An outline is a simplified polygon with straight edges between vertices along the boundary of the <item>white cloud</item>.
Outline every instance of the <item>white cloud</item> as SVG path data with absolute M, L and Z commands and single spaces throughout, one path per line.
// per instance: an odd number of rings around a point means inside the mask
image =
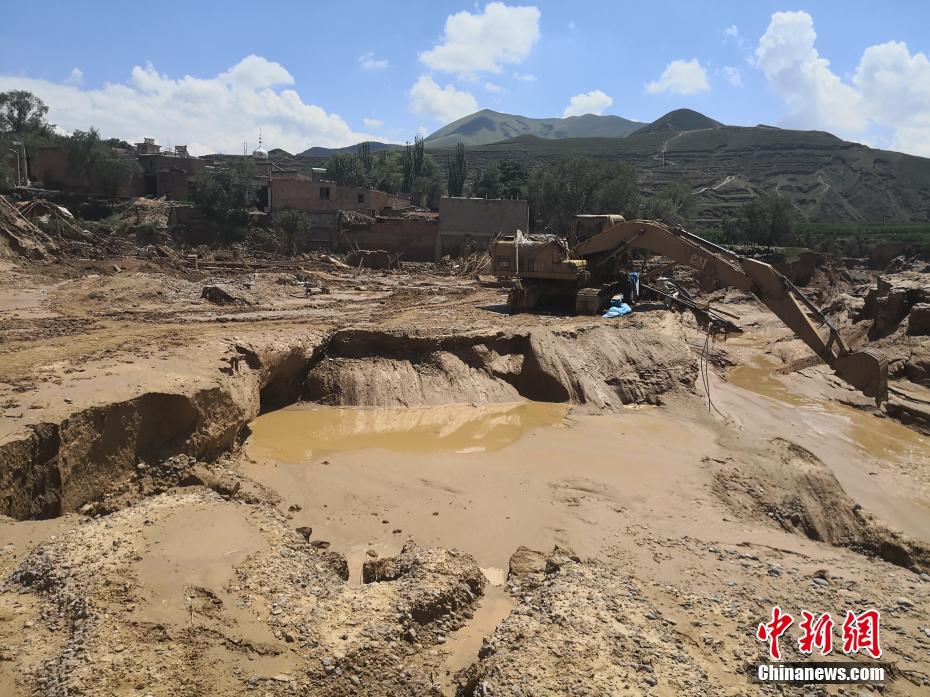
M 601 90 L 594 90 L 587 93 L 583 93 L 573 96 L 563 112 L 563 117 L 576 116 L 587 114 L 594 114 L 598 115 L 602 114 L 604 110 L 613 104 L 613 99 Z
M 577 27 L 574 21 L 569 21 L 567 26 L 570 31 L 574 31 Z
M 741 72 L 738 67 L 728 66 L 724 66 L 722 70 L 725 78 L 729 84 L 735 87 L 743 87 L 743 81 Z
M 492 82 L 485 82 L 484 88 L 487 92 L 495 94 L 501 94 L 506 92 L 507 90 L 502 86 Z
M 740 34 L 738 27 L 734 24 L 724 28 L 723 32 L 724 36 L 724 44 L 733 41 L 741 49 L 745 49 L 748 45 L 749 42 Z
M 49 107 L 49 121 L 68 131 L 96 126 L 105 137 L 118 137 L 135 143 L 145 136 L 156 137 L 160 142 L 187 143 L 192 154 L 216 152 L 238 153 L 244 140 L 255 141 L 260 128 L 267 144 L 293 151 L 301 151 L 312 145 L 340 147 L 366 140 L 378 140 L 378 136 L 354 132 L 341 117 L 313 104 L 305 103 L 296 91 L 279 87 L 294 84 L 294 77 L 281 65 L 251 54 L 223 73 L 211 78 L 183 77 L 176 80 L 160 73 L 151 65 L 133 68 L 129 82 L 108 84 L 100 89 L 86 90 L 76 85 L 12 75 L 0 75 L 0 90 L 25 89 L 42 98 Z
M 847 133 L 862 131 L 868 123 L 862 108 L 860 95 L 831 71 L 827 60 L 821 57 L 814 46 L 816 36 L 811 16 L 805 12 L 776 12 L 772 17 L 766 32 L 760 39 L 756 51 L 756 61 L 774 90 L 787 102 L 790 110 L 788 125 L 807 127 L 824 127 Z
M 470 92 L 457 90 L 453 85 L 449 84 L 442 88 L 430 75 L 421 75 L 411 89 L 409 95 L 409 109 L 416 114 L 430 116 L 444 123 L 449 123 L 478 110 L 478 102 Z
M 434 70 L 455 74 L 460 78 L 473 79 L 481 72 L 499 74 L 504 64 L 518 64 L 525 60 L 540 36 L 539 23 L 541 13 L 537 7 L 512 7 L 499 2 L 493 2 L 486 5 L 482 13 L 476 14 L 464 11 L 448 16 L 445 23 L 444 32 L 438 45 L 419 54 L 420 61 Z
M 776 93 L 784 99 L 789 109 L 785 124 L 800 128 L 818 128 L 863 141 L 881 140 L 875 129 L 891 129 L 891 147 L 915 154 L 930 155 L 930 60 L 922 53 L 911 54 L 905 43 L 893 41 L 866 48 L 852 78 L 852 84 L 845 82 L 831 70 L 829 61 L 821 57 L 815 46 L 816 36 L 812 17 L 807 12 L 780 12 L 772 15 L 771 21 L 756 50 L 756 61 Z
M 669 63 L 658 80 L 647 83 L 646 90 L 648 94 L 668 93 L 675 94 L 688 95 L 710 90 L 706 71 L 697 58 L 688 61 L 682 60 L 675 60 Z
M 371 118 L 363 118 L 362 121 L 365 128 L 374 130 L 379 128 L 383 125 L 383 121 L 379 119 Z
M 69 75 L 64 82 L 69 85 L 80 86 L 83 82 L 83 72 L 79 68 L 75 67 L 71 71 Z
M 537 80 L 536 75 L 532 74 L 525 74 L 518 72 L 514 72 L 513 77 L 517 79 L 522 81 L 533 82 Z
M 367 52 L 358 57 L 359 66 L 364 70 L 374 71 L 386 69 L 390 64 L 388 59 L 379 59 L 375 58 L 373 53 Z

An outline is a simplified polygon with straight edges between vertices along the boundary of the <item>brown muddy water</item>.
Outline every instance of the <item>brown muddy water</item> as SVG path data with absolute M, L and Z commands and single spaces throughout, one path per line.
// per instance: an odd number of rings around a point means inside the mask
M 463 453 L 485 451 L 494 453 L 534 429 L 561 424 L 567 412 L 567 405 L 547 403 L 524 402 L 515 404 L 467 405 L 446 405 L 418 408 L 339 408 L 303 403 L 262 415 L 251 424 L 252 436 L 250 440 L 255 453 L 288 462 L 310 462 L 327 454 L 372 449 L 381 449 L 399 453 L 424 454 L 443 452 Z
M 925 474 L 930 470 L 930 439 L 892 419 L 805 391 L 797 382 L 807 380 L 799 376 L 782 376 L 777 373 L 779 365 L 770 359 L 758 356 L 753 362 L 733 368 L 727 375 L 727 381 L 716 388 L 714 401 L 744 432 L 765 437 L 782 437 L 807 448 L 829 466 L 845 490 L 854 500 L 889 524 L 926 542 L 930 542 L 930 485 Z

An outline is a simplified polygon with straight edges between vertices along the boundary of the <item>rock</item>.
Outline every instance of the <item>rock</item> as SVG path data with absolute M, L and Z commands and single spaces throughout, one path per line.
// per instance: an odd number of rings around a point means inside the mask
M 930 335 L 930 304 L 922 303 L 911 307 L 908 317 L 908 333 L 912 335 Z
M 217 305 L 253 305 L 257 303 L 254 297 L 245 292 L 225 284 L 217 284 L 203 286 L 201 297 Z
M 919 576 L 920 580 L 924 582 L 930 583 L 930 574 L 926 573 L 921 573 Z
M 312 527 L 301 526 L 301 527 L 296 528 L 296 532 L 302 536 L 305 540 L 305 541 L 309 542 L 312 534 Z
M 314 540 L 309 543 L 315 548 L 324 550 L 330 547 L 331 543 L 327 541 L 317 539 L 319 540 Z
M 884 295 L 880 295 L 876 298 L 874 326 L 876 332 L 883 333 L 892 330 L 907 314 L 907 294 L 905 289 L 899 288 L 892 288 Z
M 908 598 L 904 597 L 900 597 L 896 599 L 897 605 L 903 608 L 910 608 L 914 607 L 914 602 Z
M 195 465 L 185 477 L 180 482 L 182 486 L 187 486 L 202 485 L 207 487 L 224 496 L 233 496 L 240 490 L 240 482 L 233 478 L 232 475 L 215 473 L 204 465 Z
M 291 677 L 286 674 L 278 674 L 273 676 L 272 680 L 279 682 L 291 682 Z
M 346 558 L 338 552 L 326 550 L 322 552 L 321 556 L 325 564 L 340 578 L 345 581 L 349 580 L 350 575 L 348 563 Z
M 520 546 L 510 558 L 507 581 L 511 582 L 524 583 L 526 578 L 541 577 L 545 574 L 547 555 L 543 552 L 532 550 L 524 546 Z
M 824 587 L 829 585 L 829 581 L 827 579 L 820 577 L 815 577 L 813 580 L 814 583 L 819 586 Z

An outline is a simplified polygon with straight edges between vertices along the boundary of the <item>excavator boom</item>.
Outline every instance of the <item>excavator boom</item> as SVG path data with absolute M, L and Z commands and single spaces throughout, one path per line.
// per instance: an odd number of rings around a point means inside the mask
M 572 258 L 589 259 L 599 254 L 617 255 L 633 249 L 645 250 L 671 259 L 677 263 L 689 266 L 727 285 L 753 294 L 775 314 L 845 381 L 879 402 L 887 399 L 887 361 L 880 352 L 873 350 L 851 352 L 836 328 L 822 312 L 788 279 L 767 263 L 738 255 L 686 231 L 655 221 L 634 220 L 617 223 L 577 245 L 572 251 Z

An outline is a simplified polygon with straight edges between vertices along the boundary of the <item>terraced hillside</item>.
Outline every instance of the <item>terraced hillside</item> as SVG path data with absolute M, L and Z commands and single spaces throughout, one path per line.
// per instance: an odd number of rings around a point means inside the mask
M 469 166 L 476 169 L 502 159 L 515 159 L 529 166 L 544 164 L 565 155 L 577 154 L 628 162 L 638 167 L 645 191 L 658 190 L 672 181 L 683 180 L 691 184 L 700 197 L 699 223 L 711 224 L 728 216 L 736 206 L 762 193 L 786 195 L 794 204 L 802 222 L 888 222 L 911 223 L 930 221 L 930 159 L 873 149 L 819 131 L 794 131 L 763 126 L 749 127 L 722 126 L 713 128 L 680 132 L 660 131 L 637 134 L 622 138 L 578 138 L 551 140 L 528 136 L 468 149 Z M 432 155 L 442 159 L 450 150 L 434 149 Z

